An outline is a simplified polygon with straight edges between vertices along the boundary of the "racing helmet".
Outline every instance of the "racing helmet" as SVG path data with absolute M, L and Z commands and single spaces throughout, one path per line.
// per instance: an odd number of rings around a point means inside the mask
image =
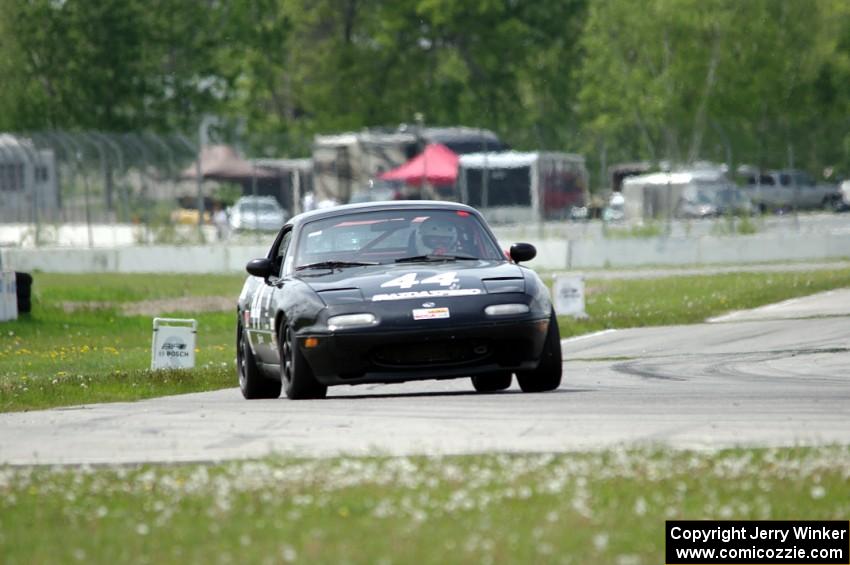
M 421 224 L 416 234 L 417 244 L 417 251 L 423 254 L 440 253 L 445 253 L 449 251 L 453 251 L 458 240 L 458 231 L 456 226 L 450 221 L 437 218 L 430 218 Z

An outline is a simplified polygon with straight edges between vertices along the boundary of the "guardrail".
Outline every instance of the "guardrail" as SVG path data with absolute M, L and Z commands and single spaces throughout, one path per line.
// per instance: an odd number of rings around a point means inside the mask
M 810 234 L 794 234 L 685 238 L 585 239 L 578 240 L 550 239 L 528 240 L 538 248 L 537 258 L 528 264 L 534 268 L 558 270 L 652 266 L 680 266 L 718 264 L 748 264 L 765 262 L 843 259 L 850 257 L 850 233 Z M 250 259 L 265 256 L 269 245 L 237 245 L 217 244 L 204 246 L 131 246 L 106 249 L 90 248 L 86 249 L 50 248 L 24 249 L 0 249 L 0 267 L 21 271 L 64 272 L 110 272 L 231 273 L 244 272 L 244 266 Z M 507 248 L 513 241 L 502 240 L 503 247 Z

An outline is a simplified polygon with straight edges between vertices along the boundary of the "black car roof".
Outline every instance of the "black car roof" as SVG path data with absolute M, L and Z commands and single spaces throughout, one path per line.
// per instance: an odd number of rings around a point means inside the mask
M 294 216 L 288 223 L 295 226 L 309 221 L 360 212 L 387 210 L 432 209 L 465 211 L 481 216 L 478 211 L 467 205 L 453 202 L 422 200 L 402 200 L 398 201 L 368 202 L 342 205 L 333 207 L 305 212 Z

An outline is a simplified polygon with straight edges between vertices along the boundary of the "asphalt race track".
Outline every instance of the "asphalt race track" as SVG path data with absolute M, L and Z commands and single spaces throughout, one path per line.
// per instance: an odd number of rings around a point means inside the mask
M 655 444 L 686 448 L 716 448 L 740 445 L 850 444 L 850 288 L 734 314 L 700 325 L 609 331 L 564 341 L 565 380 L 558 392 L 523 395 L 515 385 L 507 392 L 485 395 L 474 393 L 468 380 L 331 388 L 326 401 L 244 401 L 237 388 L 130 403 L 113 403 L 25 413 L 0 414 L 0 464 L 121 463 L 156 461 L 201 461 L 260 456 L 272 452 L 301 456 L 356 454 L 462 453 L 489 451 L 564 451 Z

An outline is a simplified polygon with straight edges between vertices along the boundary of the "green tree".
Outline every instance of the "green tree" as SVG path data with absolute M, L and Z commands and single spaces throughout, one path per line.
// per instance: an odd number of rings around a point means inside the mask
M 840 38 L 847 36 L 848 6 L 842 1 L 768 0 L 731 1 L 727 0 L 647 0 L 638 11 L 631 2 L 614 0 L 592 3 L 582 42 L 586 56 L 581 72 L 580 115 L 590 150 L 600 142 L 613 149 L 608 160 L 663 159 L 682 163 L 700 158 L 741 161 L 776 167 L 792 163 L 814 169 L 836 160 L 837 117 L 846 112 L 848 97 L 838 85 L 847 68 L 847 50 Z
M 232 111 L 250 116 L 251 131 L 284 131 L 305 137 L 317 132 L 396 124 L 411 121 L 416 113 L 423 113 L 428 124 L 458 124 L 494 128 L 518 146 L 563 148 L 566 141 L 575 144 L 573 110 L 576 91 L 574 73 L 579 61 L 578 42 L 583 20 L 584 0 L 521 3 L 490 0 L 470 3 L 435 0 L 402 3 L 383 0 L 314 1 L 296 0 L 266 6 L 263 22 L 238 27 L 252 32 L 230 51 L 243 66 L 239 87 Z
M 4 87 L 0 96 L 4 129 L 85 128 L 120 131 L 145 128 L 168 129 L 186 125 L 200 113 L 214 108 L 229 92 L 228 77 L 220 75 L 213 64 L 219 38 L 212 33 L 222 12 L 202 3 L 173 0 L 97 0 L 33 1 L 0 0 L 0 71 L 4 77 Z

